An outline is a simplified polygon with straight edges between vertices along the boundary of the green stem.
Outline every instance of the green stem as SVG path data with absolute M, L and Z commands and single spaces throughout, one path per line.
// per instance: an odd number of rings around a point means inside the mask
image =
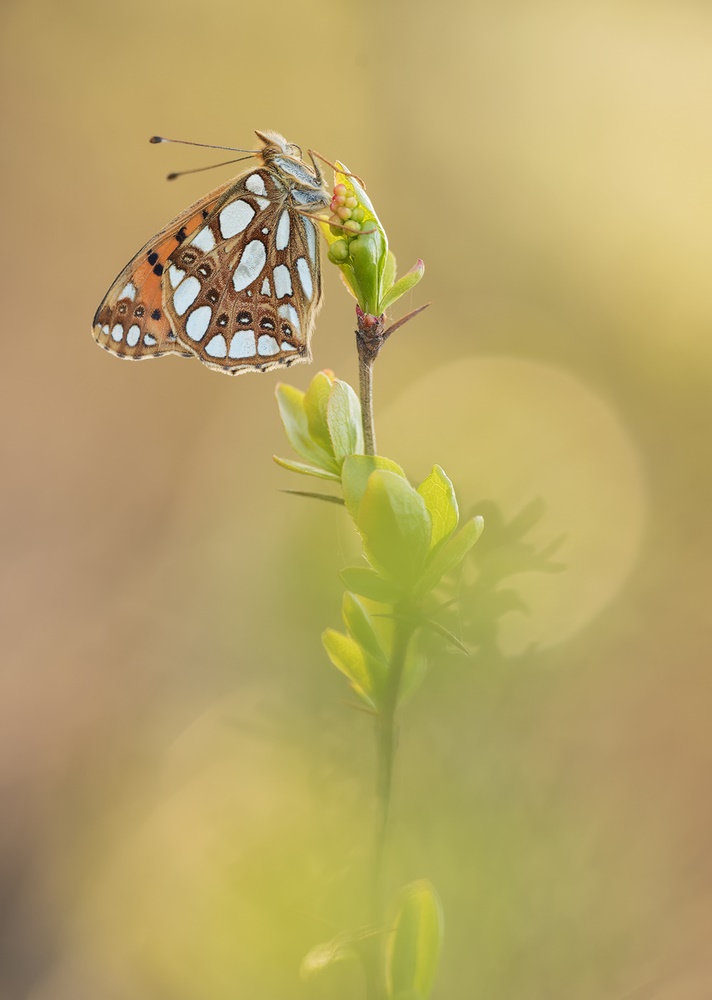
M 377 806 L 378 810 L 374 850 L 372 894 L 372 920 L 375 925 L 382 919 L 384 897 L 383 870 L 388 838 L 390 809 L 392 796 L 393 775 L 397 743 L 396 713 L 408 648 L 414 630 L 403 608 L 396 606 L 393 611 L 395 620 L 393 642 L 382 707 L 378 716 L 377 731 Z
M 365 455 L 376 455 L 376 448 L 373 405 L 373 363 L 375 359 L 369 356 L 365 351 L 361 350 L 359 341 L 358 357 L 359 361 L 359 382 Z

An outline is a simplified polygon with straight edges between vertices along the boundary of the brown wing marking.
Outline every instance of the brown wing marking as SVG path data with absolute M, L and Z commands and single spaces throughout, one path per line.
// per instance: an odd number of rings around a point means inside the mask
M 209 368 L 231 375 L 269 370 L 311 360 L 309 341 L 321 300 L 321 283 L 315 230 L 310 241 L 304 227 L 313 225 L 290 205 L 285 187 L 264 166 L 239 177 L 215 206 L 196 236 L 175 249 L 169 261 L 168 281 L 164 281 L 164 309 L 180 343 Z M 306 297 L 295 262 L 301 257 L 310 262 L 312 279 L 311 295 Z M 235 279 L 236 271 L 251 254 L 256 262 L 247 284 Z M 276 235 L 284 211 L 289 215 L 289 242 L 284 247 Z M 230 237 L 230 221 L 220 213 L 231 205 L 235 211 L 237 233 Z M 256 173 L 264 180 L 262 196 L 254 191 Z M 240 213 L 244 217 L 253 212 L 252 218 L 241 229 Z

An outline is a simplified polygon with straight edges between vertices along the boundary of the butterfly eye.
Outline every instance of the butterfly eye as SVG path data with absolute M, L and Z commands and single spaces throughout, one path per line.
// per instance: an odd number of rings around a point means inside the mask
M 252 314 L 246 311 L 240 311 L 237 316 L 237 323 L 245 325 L 250 325 L 252 322 Z

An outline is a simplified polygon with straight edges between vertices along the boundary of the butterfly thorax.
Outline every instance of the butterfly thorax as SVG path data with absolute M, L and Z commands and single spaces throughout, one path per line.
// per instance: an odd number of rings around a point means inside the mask
M 275 174 L 284 184 L 288 191 L 290 200 L 295 208 L 311 211 L 330 206 L 331 195 L 325 187 L 323 179 L 315 161 L 312 168 L 303 161 L 300 148 L 290 143 L 278 133 L 273 131 L 256 131 L 257 136 L 265 144 L 260 154 L 265 166 Z

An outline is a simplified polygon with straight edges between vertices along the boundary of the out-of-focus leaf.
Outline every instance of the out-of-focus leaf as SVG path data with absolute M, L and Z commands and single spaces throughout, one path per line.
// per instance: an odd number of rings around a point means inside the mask
M 480 536 L 485 523 L 481 517 L 475 517 L 466 523 L 458 533 L 443 543 L 438 549 L 434 551 L 418 588 L 420 593 L 424 594 L 436 586 L 444 574 L 448 572 L 458 565 Z
M 312 464 L 338 475 L 339 469 L 332 455 L 316 443 L 312 438 L 309 432 L 308 422 L 304 406 L 305 393 L 285 383 L 280 383 L 276 388 L 276 395 L 281 418 L 289 441 L 295 451 Z
M 314 466 L 282 458 L 278 456 L 273 456 L 273 460 L 282 467 L 290 471 L 319 478 L 338 482 L 341 478 L 336 474 Z
M 393 284 L 385 294 L 380 304 L 381 312 L 385 311 L 388 307 L 392 305 L 407 292 L 411 290 L 422 278 L 425 270 L 424 263 L 420 258 L 411 269 Z
M 322 636 L 322 642 L 331 661 L 349 680 L 354 691 L 370 706 L 374 708 L 379 707 L 385 669 L 384 665 L 365 652 L 353 638 L 331 629 L 326 629 Z
M 424 500 L 432 519 L 432 532 L 430 546 L 431 550 L 441 541 L 451 535 L 457 527 L 459 514 L 457 502 L 453 485 L 440 466 L 435 465 L 431 473 L 418 487 L 418 491 Z
M 422 498 L 406 479 L 392 471 L 378 469 L 370 474 L 358 511 L 357 526 L 362 536 L 364 551 L 369 562 L 383 576 L 408 588 L 415 588 L 424 566 L 430 543 L 431 529 L 430 516 Z
M 340 576 L 347 588 L 357 594 L 370 600 L 386 604 L 395 604 L 403 595 L 401 588 L 386 580 L 370 567 L 350 567 L 341 571 Z
M 386 663 L 386 658 L 373 626 L 370 616 L 362 604 L 353 593 L 346 591 L 344 595 L 342 606 L 342 617 L 350 635 L 360 645 L 362 649 L 376 659 Z
M 325 372 L 321 371 L 312 378 L 304 397 L 304 408 L 307 418 L 309 434 L 315 442 L 329 454 L 333 454 L 332 443 L 327 422 L 327 407 L 333 384 L 332 378 Z
M 326 420 L 330 437 L 330 444 L 339 467 L 345 458 L 354 454 L 361 454 L 364 448 L 360 401 L 349 384 L 340 380 L 335 380 L 331 388 L 326 409 Z
M 343 498 L 339 496 L 329 494 L 325 494 L 312 491 L 304 491 L 298 490 L 286 489 L 281 491 L 288 494 L 324 501 L 329 503 L 343 506 L 344 504 Z
M 399 465 L 391 460 L 382 456 L 351 455 L 345 459 L 341 470 L 342 488 L 347 509 L 353 520 L 357 522 L 358 512 L 369 477 L 374 470 L 379 469 L 391 471 L 405 478 L 405 474 Z
M 391 930 L 386 944 L 384 972 L 387 998 L 394 1000 L 399 997 L 416 995 L 424 1000 L 428 1000 L 432 990 L 441 954 L 443 935 L 443 918 L 441 905 L 433 886 L 426 880 L 420 880 L 405 887 L 399 895 Z

